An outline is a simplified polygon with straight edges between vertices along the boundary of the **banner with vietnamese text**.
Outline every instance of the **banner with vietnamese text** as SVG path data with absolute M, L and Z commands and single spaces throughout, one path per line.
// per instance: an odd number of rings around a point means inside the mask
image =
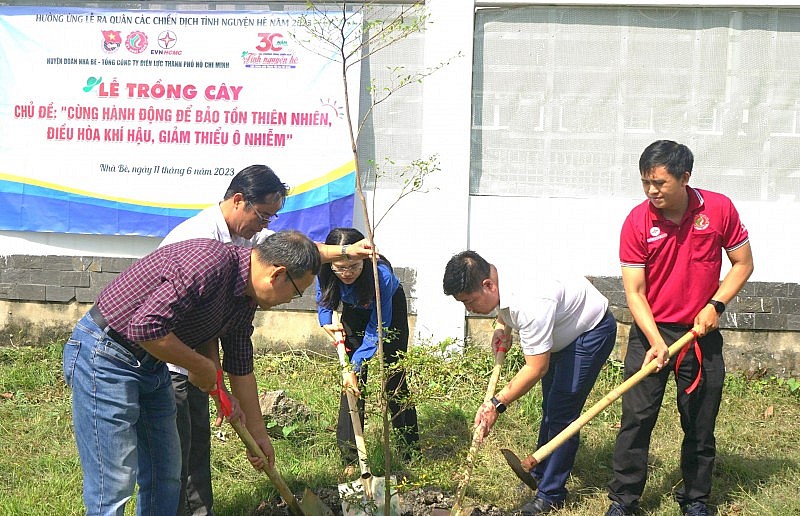
M 162 236 L 181 221 L 222 198 L 233 174 L 252 164 L 268 164 L 291 189 L 284 208 L 270 229 L 294 228 L 317 240 L 323 240 L 331 227 L 352 225 L 355 169 L 344 110 L 342 69 L 329 42 L 318 41 L 306 30 L 320 15 L 296 12 L 142 11 L 32 7 L 0 7 L 0 204 L 0 230 L 95 234 Z M 355 16 L 347 24 L 348 42 L 359 42 L 362 21 Z M 348 86 L 351 92 L 359 92 L 359 66 L 348 70 Z

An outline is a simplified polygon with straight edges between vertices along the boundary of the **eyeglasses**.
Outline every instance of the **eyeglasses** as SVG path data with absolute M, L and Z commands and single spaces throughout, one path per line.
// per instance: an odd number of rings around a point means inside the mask
M 356 272 L 363 267 L 363 262 L 359 262 L 352 265 L 344 267 L 335 267 L 331 264 L 331 269 L 333 273 L 339 275 L 348 273 L 352 273 Z
M 303 294 L 301 290 L 300 290 L 289 272 L 288 268 L 286 268 L 286 274 L 288 278 L 292 284 L 297 294 L 293 295 L 292 299 L 297 299 L 301 298 Z
M 259 212 L 255 207 L 251 201 L 246 201 L 247 203 L 256 215 L 261 225 L 266 226 L 271 222 L 278 218 L 278 213 L 271 214 L 267 214 L 267 216 L 262 216 Z

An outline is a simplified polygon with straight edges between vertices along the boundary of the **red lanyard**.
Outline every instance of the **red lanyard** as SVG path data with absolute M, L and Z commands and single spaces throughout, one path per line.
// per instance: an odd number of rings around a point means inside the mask
M 694 341 L 687 346 L 683 347 L 679 353 L 674 367 L 674 371 L 677 379 L 680 365 L 690 347 L 694 348 L 698 364 L 698 372 L 696 377 L 690 386 L 685 389 L 685 394 L 691 394 L 696 389 L 700 382 L 702 375 L 702 353 L 698 341 L 699 336 L 693 328 L 690 331 L 694 337 Z

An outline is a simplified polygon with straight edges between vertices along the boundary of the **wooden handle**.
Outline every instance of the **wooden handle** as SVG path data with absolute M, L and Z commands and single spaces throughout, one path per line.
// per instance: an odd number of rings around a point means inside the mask
M 258 444 L 247 429 L 241 423 L 238 419 L 229 421 L 236 432 L 244 443 L 251 455 L 257 456 L 263 460 L 265 464 L 264 470 L 284 501 L 286 502 L 290 513 L 296 516 L 303 516 L 305 515 L 298 502 L 278 471 L 274 467 L 270 467 L 268 459 Z
M 337 352 L 341 366 L 349 371 L 350 369 L 349 363 L 344 344 L 345 339 L 342 331 L 335 331 L 333 337 L 336 344 Z M 332 311 L 332 325 L 340 325 L 340 318 L 337 311 Z
M 355 442 L 357 451 L 361 477 L 364 482 L 365 494 L 369 499 L 372 495 L 371 490 L 371 482 L 366 482 L 372 475 L 368 464 L 366 446 L 359 414 L 358 410 L 357 399 L 354 393 L 349 389 L 345 391 L 348 404 L 349 412 L 354 432 Z M 344 386 L 344 378 L 352 372 L 348 356 L 347 356 L 344 344 L 345 337 L 341 331 L 335 331 L 334 335 L 343 377 L 343 388 Z M 340 322 L 338 312 L 334 310 L 332 314 L 332 324 L 338 325 Z
M 490 402 L 495 393 L 497 385 L 506 353 L 505 351 L 498 351 L 495 355 L 495 363 L 485 395 L 484 402 Z
M 656 358 L 610 392 L 586 411 L 551 440 L 522 461 L 524 468 L 529 469 L 542 461 L 567 440 L 574 435 L 587 423 L 636 384 L 646 377 L 655 372 L 658 366 Z M 670 358 L 695 339 L 695 329 L 687 333 L 669 347 L 669 354 Z
M 480 426 L 476 426 L 473 431 L 472 442 L 467 455 L 465 471 L 458 489 L 455 502 L 451 511 L 451 516 L 460 516 L 462 505 L 466 487 L 471 477 L 472 468 L 481 443 L 480 441 L 482 432 Z M 490 378 L 484 398 L 484 403 L 490 402 L 495 393 L 497 385 L 506 353 L 506 351 L 498 351 L 495 355 L 495 363 Z M 506 337 L 510 336 L 512 330 L 507 324 L 504 328 L 504 333 Z

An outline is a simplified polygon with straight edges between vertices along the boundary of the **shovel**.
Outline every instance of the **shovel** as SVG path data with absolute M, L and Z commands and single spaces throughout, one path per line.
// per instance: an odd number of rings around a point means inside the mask
M 537 489 L 536 481 L 529 471 L 551 454 L 566 441 L 575 434 L 587 423 L 636 384 L 657 370 L 657 360 L 654 359 L 649 363 L 614 389 L 591 407 L 551 440 L 533 453 L 522 460 L 509 449 L 501 449 L 502 454 L 517 477 L 533 490 Z M 671 358 L 687 345 L 696 339 L 698 335 L 693 328 L 669 347 L 669 357 Z
M 305 490 L 301 506 L 276 468 L 269 465 L 268 459 L 248 430 L 238 419 L 229 422 L 245 445 L 250 454 L 257 456 L 263 460 L 265 465 L 264 470 L 286 504 L 290 513 L 294 516 L 333 516 L 333 512 L 309 489 Z M 217 370 L 217 387 L 209 394 L 220 397 L 220 413 L 228 418 L 231 414 L 231 404 L 225 390 L 220 388 L 222 381 L 222 370 Z
M 471 446 L 468 452 L 466 460 L 466 467 L 458 488 L 454 504 L 450 513 L 453 516 L 458 516 L 461 514 L 464 495 L 471 476 L 473 465 L 481 443 L 482 428 L 478 426 L 474 429 Z M 489 402 L 494 395 L 507 349 L 499 347 L 495 356 L 495 363 L 484 398 L 484 403 Z M 506 339 L 510 334 L 511 328 L 505 325 L 504 332 Z
M 359 465 L 361 473 L 359 480 L 338 486 L 344 516 L 352 516 L 368 514 L 383 514 L 385 510 L 385 495 L 386 483 L 385 478 L 373 476 L 368 465 L 366 446 L 355 394 L 349 388 L 345 391 L 354 432 Z M 343 385 L 346 377 L 351 373 L 351 369 L 344 345 L 345 339 L 341 331 L 335 331 L 334 337 L 340 364 L 342 368 Z M 401 515 L 398 497 L 393 493 L 390 504 L 390 515 Z M 332 324 L 339 325 L 339 315 L 335 310 L 332 315 Z

